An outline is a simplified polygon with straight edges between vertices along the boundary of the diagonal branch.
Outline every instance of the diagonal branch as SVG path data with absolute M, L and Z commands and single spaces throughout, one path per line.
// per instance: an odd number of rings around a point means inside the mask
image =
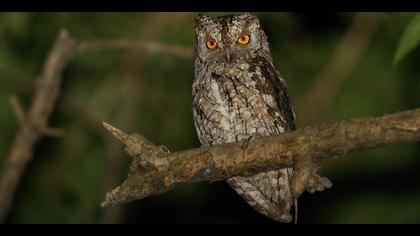
M 318 77 L 305 94 L 298 106 L 296 106 L 299 110 L 297 111 L 298 117 L 298 124 L 304 125 L 315 124 L 322 121 L 324 116 L 329 112 L 332 106 L 333 102 L 348 79 L 354 68 L 360 60 L 368 47 L 375 33 L 379 27 L 383 13 L 362 13 L 356 13 L 354 20 L 337 45 L 327 64 Z
M 139 134 L 128 134 L 108 124 L 104 123 L 105 128 L 126 145 L 125 151 L 134 158 L 125 182 L 107 194 L 102 206 L 111 206 L 165 192 L 180 184 L 204 181 L 215 181 L 224 180 L 237 175 L 248 176 L 265 171 L 295 166 L 311 157 L 313 162 L 318 162 L 323 159 L 367 149 L 408 142 L 415 142 L 420 140 L 420 109 L 416 109 L 376 118 L 369 117 L 324 124 L 297 130 L 293 132 L 271 137 L 263 137 L 250 141 L 246 140 L 240 142 L 207 147 L 197 148 L 179 152 L 171 153 L 164 147 L 155 145 Z M 314 189 L 313 181 L 309 181 L 305 186 L 307 190 Z
M 25 122 L 25 112 L 21 103 L 18 97 L 16 96 L 11 96 L 9 101 L 14 113 L 15 113 L 16 119 L 17 119 L 20 126 L 22 126 Z
M 20 125 L 20 128 L 16 136 L 8 157 L 4 165 L 4 169 L 1 174 L 0 183 L 0 222 L 3 222 L 11 206 L 15 191 L 27 165 L 32 159 L 36 143 L 43 136 L 62 136 L 64 132 L 60 129 L 48 127 L 48 122 L 53 110 L 60 91 L 61 77 L 62 72 L 67 64 L 76 56 L 86 52 L 109 49 L 114 49 L 119 50 L 124 49 L 143 50 L 152 53 L 164 53 L 187 58 L 193 56 L 193 49 L 191 48 L 154 42 L 114 40 L 99 40 L 80 42 L 70 37 L 66 30 L 62 30 L 59 34 L 55 42 L 48 55 L 38 82 L 35 95 L 29 112 L 25 113 L 17 98 L 12 97 L 10 103 Z
M 52 112 L 56 100 L 58 96 L 61 79 L 61 71 L 74 54 L 75 41 L 71 40 L 66 30 L 62 30 L 56 40 L 51 50 L 48 55 L 42 71 L 36 92 L 30 109 L 26 116 L 16 99 L 12 99 L 12 104 L 16 113 L 21 126 L 18 132 L 8 158 L 5 163 L 5 167 L 0 180 L 0 222 L 2 222 L 10 209 L 15 190 L 27 164 L 32 160 L 34 147 L 36 143 L 45 133 L 45 131 L 49 129 L 47 123 Z

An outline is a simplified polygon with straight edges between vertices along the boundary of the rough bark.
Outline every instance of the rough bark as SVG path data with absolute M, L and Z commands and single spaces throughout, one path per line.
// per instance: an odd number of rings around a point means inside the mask
M 104 123 L 105 128 L 126 145 L 126 151 L 133 159 L 127 178 L 122 184 L 107 194 L 102 206 L 111 206 L 165 192 L 180 184 L 204 181 L 215 181 L 224 180 L 237 175 L 248 176 L 265 171 L 295 166 L 313 171 L 312 163 L 318 163 L 324 159 L 362 150 L 408 142 L 415 142 L 420 140 L 420 109 L 416 109 L 376 118 L 369 117 L 324 124 L 318 126 L 301 129 L 276 136 L 258 138 L 251 140 L 208 147 L 202 147 L 179 152 L 170 153 L 166 147 L 155 145 L 140 134 L 128 134 L 108 124 Z M 296 179 L 294 185 L 300 187 L 300 193 L 304 190 L 312 191 L 328 187 L 328 181 L 319 177 L 311 179 L 312 173 Z

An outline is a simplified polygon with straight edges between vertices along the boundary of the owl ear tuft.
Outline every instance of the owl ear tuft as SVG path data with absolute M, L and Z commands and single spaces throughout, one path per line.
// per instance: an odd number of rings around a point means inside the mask
M 254 12 L 247 12 L 245 13 L 251 16 L 256 17 L 257 17 L 257 14 Z
M 246 12 L 244 13 L 243 14 L 243 15 L 251 18 L 258 19 L 258 15 L 257 17 L 256 13 L 252 12 Z
M 249 20 L 250 18 L 250 22 L 252 22 L 258 25 L 260 24 L 260 20 L 256 13 L 246 13 L 246 15 L 248 18 Z
M 258 24 L 259 24 L 259 19 L 256 13 L 250 12 L 245 12 L 240 15 L 241 18 L 250 22 L 254 22 Z
M 206 15 L 201 13 L 199 14 L 195 17 L 195 25 L 197 26 L 204 23 L 204 22 L 208 20 L 209 17 Z

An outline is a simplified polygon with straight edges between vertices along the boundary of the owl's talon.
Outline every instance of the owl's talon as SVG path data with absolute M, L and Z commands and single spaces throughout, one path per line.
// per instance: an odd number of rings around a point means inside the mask
M 323 191 L 328 188 L 331 188 L 333 184 L 332 183 L 328 178 L 324 177 L 322 177 L 315 172 L 314 172 L 311 177 L 308 181 L 307 187 L 307 191 L 311 193 L 314 193 L 318 191 Z

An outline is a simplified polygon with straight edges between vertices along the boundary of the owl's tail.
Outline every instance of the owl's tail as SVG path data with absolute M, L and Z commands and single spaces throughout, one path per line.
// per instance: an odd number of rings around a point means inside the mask
M 265 215 L 268 217 L 280 222 L 290 222 L 294 219 L 289 212 L 293 203 L 290 190 L 290 170 L 287 169 L 281 169 L 283 170 L 265 172 L 249 177 L 243 177 L 239 176 L 228 179 L 227 183 L 236 190 L 237 193 L 242 196 L 247 203 L 260 213 Z
M 298 222 L 298 200 L 296 197 L 294 200 L 294 210 L 295 208 L 294 217 L 294 224 L 297 224 Z

